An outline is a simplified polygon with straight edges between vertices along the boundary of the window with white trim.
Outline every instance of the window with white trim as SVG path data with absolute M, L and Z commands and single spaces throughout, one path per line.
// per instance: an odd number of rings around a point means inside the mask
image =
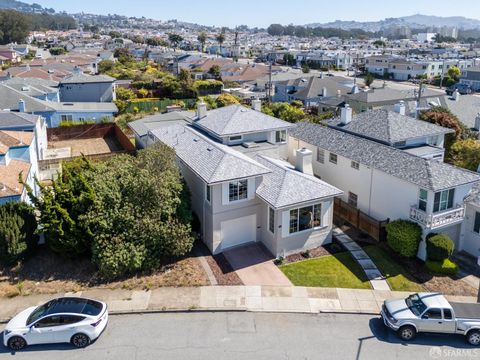
M 356 208 L 358 204 L 358 195 L 354 193 L 350 192 L 348 194 L 348 204 Z
M 434 200 L 433 213 L 447 210 L 453 208 L 454 192 L 455 189 L 451 189 L 442 191 L 435 193 Z
M 275 136 L 275 142 L 278 143 L 283 143 L 287 141 L 286 134 L 286 130 L 279 130 L 281 131 L 276 131 Z
M 248 181 L 249 180 L 246 179 L 242 180 L 229 182 L 229 201 L 232 202 L 247 199 L 248 195 Z
M 321 204 L 316 204 L 316 205 L 295 209 L 290 210 L 289 225 L 289 234 L 305 231 L 310 229 L 317 228 L 322 226 L 322 214 Z
M 242 135 L 237 135 L 239 136 L 230 136 L 229 139 L 231 141 L 235 141 L 242 140 Z
M 73 121 L 73 115 L 69 114 L 65 114 L 61 115 L 61 121 Z
M 269 230 L 272 233 L 274 233 L 275 213 L 274 209 L 269 207 Z
M 324 164 L 325 158 L 325 151 L 319 148 L 317 148 L 317 162 L 322 163 L 320 164 Z
M 475 212 L 474 226 L 473 231 L 477 233 L 480 233 L 480 212 Z
M 338 158 L 336 154 L 332 153 L 329 154 L 329 159 L 330 163 L 337 164 L 337 162 Z
M 419 210 L 426 211 L 427 208 L 428 194 L 427 190 L 421 189 L 420 189 L 418 206 Z
M 354 161 L 351 161 L 351 168 L 356 169 L 354 170 L 359 170 L 359 163 Z

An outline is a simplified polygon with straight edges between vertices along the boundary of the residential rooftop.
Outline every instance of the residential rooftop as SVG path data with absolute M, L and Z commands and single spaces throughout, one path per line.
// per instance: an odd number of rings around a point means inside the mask
M 347 158 L 366 166 L 371 167 L 403 180 L 417 185 L 424 189 L 435 191 L 443 190 L 465 184 L 474 183 L 480 181 L 480 174 L 453 166 L 439 161 L 429 160 L 410 154 L 404 151 L 363 138 L 330 128 L 306 122 L 302 122 L 290 131 L 290 135 L 295 138 L 333 153 Z

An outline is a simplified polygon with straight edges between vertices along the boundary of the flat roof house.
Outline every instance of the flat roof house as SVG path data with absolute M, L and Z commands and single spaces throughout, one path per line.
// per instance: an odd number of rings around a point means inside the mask
M 197 113 L 191 124 L 177 124 L 152 130 L 148 134 L 148 146 L 157 141 L 175 149 L 182 174 L 191 191 L 193 210 L 200 220 L 202 238 L 212 253 L 217 254 L 233 247 L 253 242 L 262 242 L 274 256 L 283 256 L 319 246 L 331 242 L 333 207 L 333 198 L 342 194 L 340 190 L 314 177 L 311 168 L 312 155 L 309 151 L 299 152 L 302 160 L 295 167 L 283 160 L 262 154 L 261 151 L 244 153 L 236 149 L 240 147 L 257 146 L 260 150 L 267 144 L 286 147 L 287 136 L 292 124 L 273 118 L 258 111 L 235 105 L 207 112 L 205 104 L 200 104 Z

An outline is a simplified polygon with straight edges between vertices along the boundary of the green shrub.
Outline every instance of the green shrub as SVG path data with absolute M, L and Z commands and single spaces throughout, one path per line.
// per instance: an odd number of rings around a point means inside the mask
M 38 243 L 39 238 L 35 232 L 37 228 L 37 224 L 33 208 L 22 202 L 6 203 L 0 206 L 0 264 L 5 265 L 12 265 L 21 260 L 34 250 Z
M 425 264 L 426 268 L 430 271 L 436 274 L 439 274 L 452 276 L 457 274 L 458 270 L 458 265 L 448 259 L 445 259 L 441 261 L 437 261 L 427 260 Z
M 454 243 L 447 235 L 443 234 L 436 234 L 432 236 L 427 236 L 426 244 L 427 248 L 427 259 L 434 261 L 442 261 L 449 258 L 452 254 L 454 249 Z
M 401 256 L 408 257 L 412 257 L 416 256 L 421 238 L 422 231 L 419 225 L 413 222 L 406 220 L 395 220 L 386 225 L 387 235 L 387 242 L 390 247 Z

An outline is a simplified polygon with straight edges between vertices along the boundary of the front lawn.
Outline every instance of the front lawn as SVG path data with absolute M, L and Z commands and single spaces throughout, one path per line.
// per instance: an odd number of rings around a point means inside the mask
M 397 291 L 403 291 L 420 292 L 425 290 L 420 284 L 416 283 L 410 274 L 406 271 L 404 267 L 393 260 L 389 255 L 389 254 L 379 247 L 374 245 L 364 247 L 363 249 L 370 257 L 373 262 L 384 276 L 385 276 L 392 290 Z
M 297 286 L 318 287 L 347 288 L 370 289 L 370 284 L 365 274 L 359 265 L 348 252 L 344 252 L 336 254 L 289 264 L 280 266 L 281 271 L 288 277 L 293 284 Z

